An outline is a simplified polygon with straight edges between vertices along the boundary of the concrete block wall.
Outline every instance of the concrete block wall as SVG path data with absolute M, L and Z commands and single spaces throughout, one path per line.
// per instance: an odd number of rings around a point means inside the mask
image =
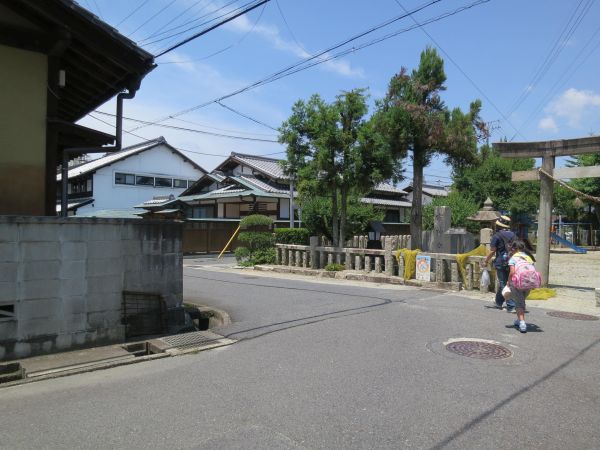
M 170 222 L 109 219 L 0 216 L 0 307 L 4 314 L 0 314 L 0 360 L 13 359 L 81 347 L 119 342 L 124 339 L 124 327 L 121 323 L 122 313 L 122 294 L 124 290 L 161 294 L 168 308 L 182 304 L 182 225 Z M 14 311 L 13 317 L 7 317 L 6 311 Z

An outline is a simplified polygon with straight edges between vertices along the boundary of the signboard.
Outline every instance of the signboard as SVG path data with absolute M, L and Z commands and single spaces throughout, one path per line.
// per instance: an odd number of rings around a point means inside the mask
M 430 276 L 431 268 L 431 256 L 417 255 L 416 258 L 416 279 L 418 280 L 427 281 L 431 280 Z

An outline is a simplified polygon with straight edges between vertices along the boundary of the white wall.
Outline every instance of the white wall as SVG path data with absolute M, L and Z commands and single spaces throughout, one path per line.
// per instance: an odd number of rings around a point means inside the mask
M 162 144 L 154 148 L 129 157 L 113 164 L 100 169 L 93 175 L 93 192 L 94 202 L 78 209 L 77 214 L 86 214 L 105 209 L 130 209 L 139 204 L 158 196 L 168 196 L 172 194 L 177 198 L 186 188 L 159 188 L 150 186 L 122 185 L 115 184 L 114 180 L 115 172 L 133 173 L 138 175 L 161 176 L 195 181 L 205 174 L 201 171 L 195 168 L 189 161 L 185 162 L 180 155 L 174 153 L 167 147 Z

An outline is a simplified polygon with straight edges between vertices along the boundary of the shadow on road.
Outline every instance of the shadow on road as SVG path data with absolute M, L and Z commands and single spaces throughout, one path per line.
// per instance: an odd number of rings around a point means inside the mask
M 504 400 L 498 403 L 483 413 L 476 417 L 461 428 L 441 441 L 436 445 L 432 447 L 432 450 L 442 449 L 463 435 L 482 422 L 497 411 L 533 388 L 546 381 L 571 364 L 577 359 L 586 353 L 600 343 L 600 338 L 591 343 L 569 359 L 549 372 L 547 374 L 517 391 Z

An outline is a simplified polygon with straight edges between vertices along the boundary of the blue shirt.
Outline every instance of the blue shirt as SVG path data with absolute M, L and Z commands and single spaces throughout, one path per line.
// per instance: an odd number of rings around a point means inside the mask
M 490 247 L 496 249 L 495 253 L 494 266 L 506 266 L 507 261 L 503 264 L 500 263 L 499 258 L 504 252 L 508 254 L 510 249 L 506 249 L 504 241 L 509 242 L 516 238 L 516 234 L 509 230 L 500 230 L 494 234 L 491 240 Z

